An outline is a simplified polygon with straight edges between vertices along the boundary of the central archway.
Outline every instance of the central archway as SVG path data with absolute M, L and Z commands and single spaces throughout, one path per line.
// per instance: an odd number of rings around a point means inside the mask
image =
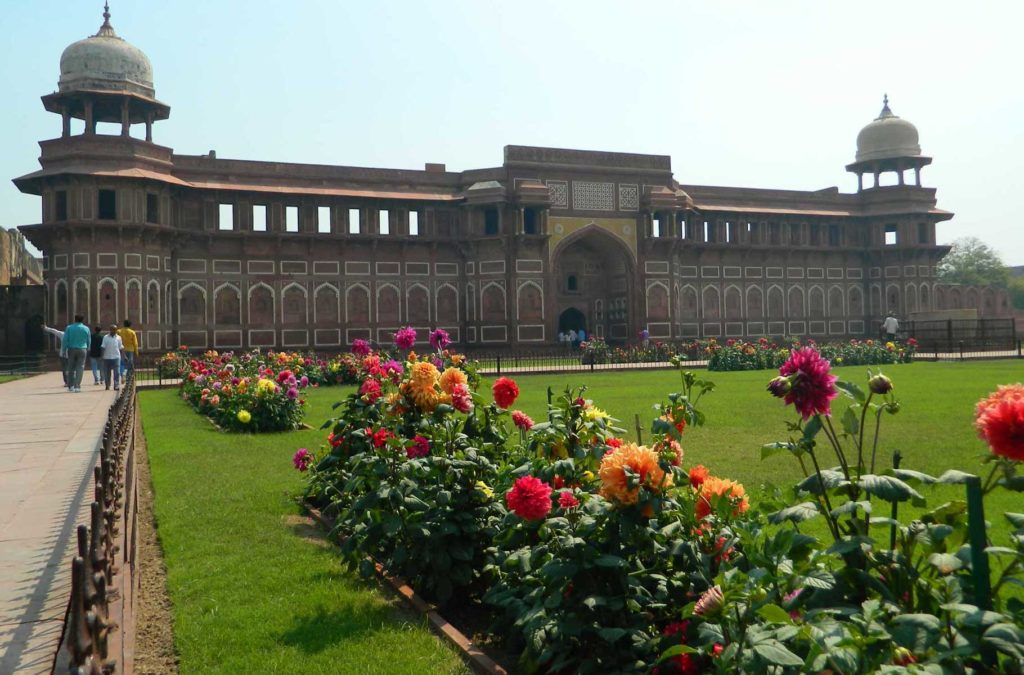
M 587 332 L 587 327 L 586 318 L 582 312 L 575 307 L 569 307 L 559 314 L 558 333 L 567 332 L 571 330 L 578 332 L 581 329 Z
M 633 254 L 620 238 L 596 224 L 591 224 L 570 234 L 557 245 L 553 257 L 554 291 L 558 322 L 557 331 L 584 328 L 588 336 L 593 335 L 614 342 L 626 341 L 632 333 L 632 324 L 636 319 L 633 297 L 634 285 L 634 269 Z M 568 325 L 571 316 L 575 322 L 581 320 L 582 325 Z

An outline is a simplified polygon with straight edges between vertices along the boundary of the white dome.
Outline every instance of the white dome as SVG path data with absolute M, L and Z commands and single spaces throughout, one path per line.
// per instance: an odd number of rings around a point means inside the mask
M 860 131 L 857 138 L 856 162 L 921 156 L 918 131 L 913 124 L 893 114 L 889 108 L 886 96 L 883 108 L 879 116 Z
M 60 60 L 59 91 L 63 93 L 79 90 L 94 90 L 135 93 L 151 98 L 155 97 L 152 66 L 147 56 L 140 50 L 116 35 L 109 21 L 109 12 L 105 12 L 103 24 L 97 34 L 72 44 L 65 49 Z

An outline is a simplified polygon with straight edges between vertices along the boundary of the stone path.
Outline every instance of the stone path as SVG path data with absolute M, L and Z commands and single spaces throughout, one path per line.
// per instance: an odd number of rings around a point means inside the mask
M 76 526 L 87 523 L 93 494 L 92 471 L 97 462 L 100 439 L 114 392 L 92 384 L 91 374 L 86 372 L 81 393 L 70 394 L 63 388 L 60 373 L 49 373 L 0 385 L 0 673 L 49 673 L 59 646 L 70 593 L 70 561 L 76 547 Z

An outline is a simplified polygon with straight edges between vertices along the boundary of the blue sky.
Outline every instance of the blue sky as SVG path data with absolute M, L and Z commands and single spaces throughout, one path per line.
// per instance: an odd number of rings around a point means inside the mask
M 855 178 L 842 168 L 853 159 L 857 131 L 877 115 L 885 91 L 895 113 L 917 124 L 924 153 L 936 159 L 923 173 L 925 185 L 938 187 L 939 206 L 957 213 L 955 220 L 939 226 L 940 242 L 971 234 L 994 246 L 1008 264 L 1024 264 L 1024 236 L 1014 200 L 1024 168 L 1024 88 L 1019 85 L 1024 43 L 1018 35 L 1024 3 L 902 2 L 562 2 L 249 0 L 112 1 L 112 21 L 117 33 L 145 51 L 153 62 L 157 97 L 171 106 L 171 117 L 154 128 L 155 141 L 190 155 L 215 149 L 219 157 L 403 168 L 439 161 L 456 170 L 500 165 L 506 143 L 668 154 L 681 183 L 801 189 L 855 189 Z M 37 169 L 38 140 L 59 136 L 60 118 L 44 111 L 38 97 L 56 88 L 60 53 L 67 44 L 97 31 L 103 4 L 94 0 L 3 0 L 4 39 L 0 45 L 0 79 L 6 90 L 0 116 L 0 175 L 11 178 Z M 7 227 L 39 221 L 38 198 L 21 195 L 8 180 L 0 182 L 0 223 Z

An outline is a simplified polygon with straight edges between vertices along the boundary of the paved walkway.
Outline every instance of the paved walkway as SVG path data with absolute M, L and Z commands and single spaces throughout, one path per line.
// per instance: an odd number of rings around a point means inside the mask
M 92 384 L 91 374 L 86 372 L 81 393 L 72 394 L 63 389 L 60 373 L 49 373 L 0 385 L 0 673 L 49 673 L 59 645 L 70 592 L 70 561 L 76 547 L 76 526 L 87 522 L 93 494 L 92 470 L 98 459 L 99 443 L 114 392 Z

